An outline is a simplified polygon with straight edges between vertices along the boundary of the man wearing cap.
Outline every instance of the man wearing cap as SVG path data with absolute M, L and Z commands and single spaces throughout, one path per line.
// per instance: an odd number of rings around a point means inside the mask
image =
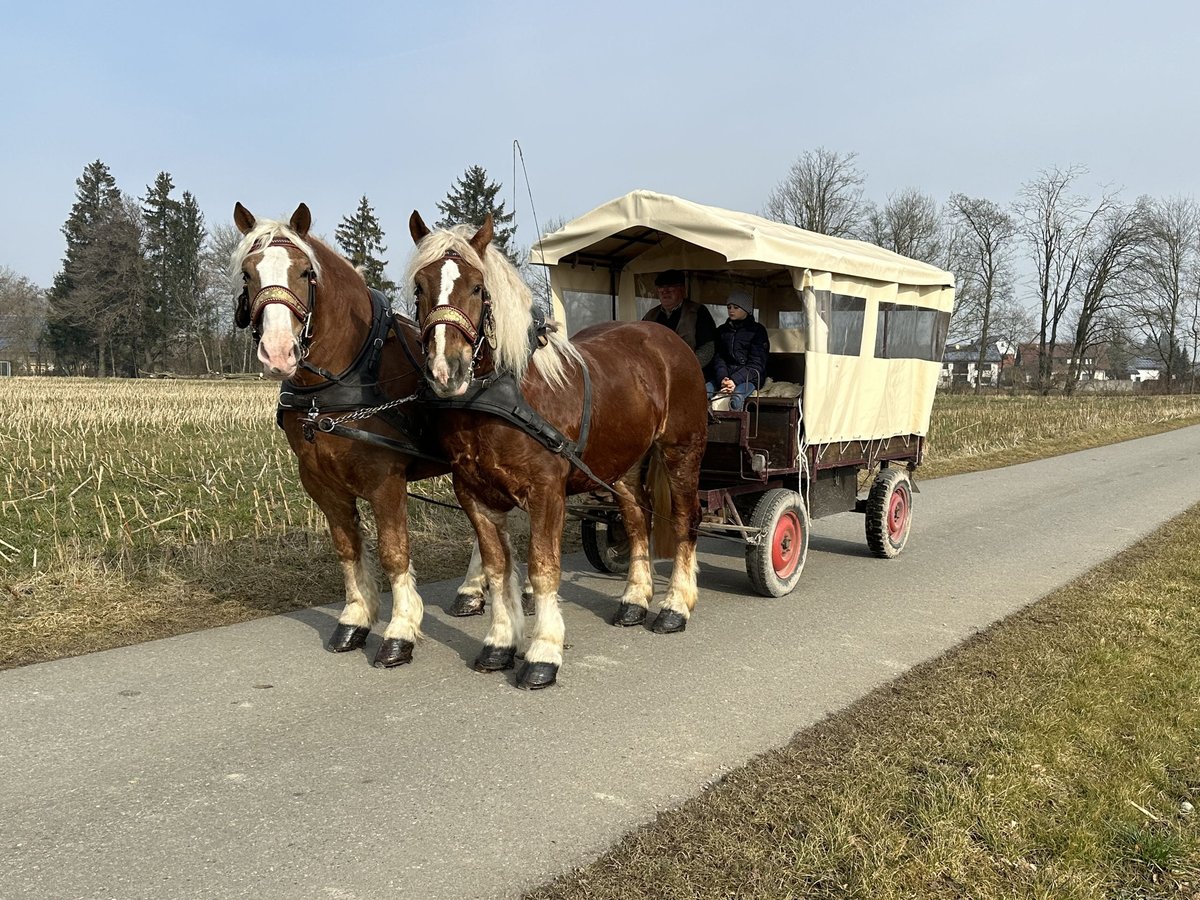
M 660 303 L 648 311 L 642 320 L 657 322 L 673 330 L 693 349 L 702 368 L 707 368 L 714 355 L 714 343 L 717 329 L 711 314 L 705 306 L 686 298 L 685 278 L 684 273 L 678 270 L 668 270 L 659 274 L 654 281 Z
M 705 385 L 709 395 L 730 395 L 730 410 L 742 410 L 746 397 L 763 385 L 769 349 L 769 339 L 765 328 L 754 320 L 752 299 L 746 291 L 736 290 L 729 295 L 727 303 L 728 319 L 716 332 L 716 351 L 712 367 L 712 381 Z

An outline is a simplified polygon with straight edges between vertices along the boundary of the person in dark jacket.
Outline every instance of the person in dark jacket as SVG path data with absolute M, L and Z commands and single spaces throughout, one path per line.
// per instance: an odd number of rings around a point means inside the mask
M 707 307 L 686 297 L 685 274 L 678 270 L 666 270 L 656 277 L 655 284 L 660 302 L 646 313 L 642 320 L 657 322 L 675 331 L 695 352 L 701 368 L 707 370 L 713 357 L 716 326 L 712 316 Z
M 712 380 L 705 385 L 710 397 L 729 395 L 731 410 L 742 410 L 747 396 L 763 385 L 769 349 L 769 339 L 765 328 L 753 319 L 753 305 L 750 295 L 744 291 L 734 290 L 727 300 L 728 320 L 716 330 L 716 351 L 711 368 Z

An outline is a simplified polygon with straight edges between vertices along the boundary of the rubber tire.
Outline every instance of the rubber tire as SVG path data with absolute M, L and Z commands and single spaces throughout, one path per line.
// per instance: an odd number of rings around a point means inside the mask
M 785 489 L 772 489 L 763 494 L 750 517 L 749 525 L 761 529 L 764 537 L 761 543 L 747 545 L 746 552 L 747 575 L 754 590 L 763 596 L 774 597 L 785 596 L 793 591 L 799 579 L 806 561 L 809 544 L 810 520 L 802 497 L 796 492 Z M 800 540 L 799 549 L 795 545 L 797 532 Z
M 907 471 L 900 468 L 886 468 L 877 476 L 868 495 L 865 512 L 865 530 L 868 547 L 874 556 L 887 559 L 896 558 L 905 547 L 911 530 L 913 493 L 911 480 Z
M 618 517 L 603 524 L 591 519 L 582 519 L 581 524 L 581 533 L 583 549 L 590 564 L 599 572 L 622 575 L 628 574 L 630 555 L 629 541 L 623 525 Z

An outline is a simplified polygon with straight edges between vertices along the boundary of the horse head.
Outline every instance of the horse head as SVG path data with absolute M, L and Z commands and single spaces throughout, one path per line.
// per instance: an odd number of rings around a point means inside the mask
M 311 219 L 309 208 L 301 202 L 287 224 L 270 221 L 258 221 L 242 204 L 236 203 L 233 220 L 244 237 L 231 259 L 233 269 L 240 269 L 242 288 L 235 313 L 235 324 L 240 328 L 252 327 L 258 342 L 257 354 L 267 376 L 284 379 L 292 377 L 304 355 L 314 309 L 318 271 L 318 264 L 312 248 L 307 242 Z
M 493 234 L 493 220 L 490 213 L 480 228 L 468 239 L 469 229 L 431 232 L 416 210 L 410 218 L 410 232 L 419 249 L 410 270 L 426 368 L 426 377 L 435 393 L 443 398 L 463 395 L 479 367 L 486 343 L 495 349 L 495 321 L 491 298 L 485 280 L 487 265 L 485 259 Z

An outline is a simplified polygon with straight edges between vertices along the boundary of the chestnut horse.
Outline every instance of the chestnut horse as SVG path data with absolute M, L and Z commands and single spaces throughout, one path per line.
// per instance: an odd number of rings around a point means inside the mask
M 431 232 L 415 211 L 409 229 L 417 245 L 405 281 L 415 292 L 428 383 L 436 397 L 448 401 L 435 419 L 437 434 L 452 467 L 455 493 L 475 528 L 491 598 L 492 624 L 474 668 L 482 672 L 512 668 L 523 628 L 515 565 L 505 526 L 508 512 L 517 505 L 528 511 L 531 526 L 528 566 L 536 617 L 517 686 L 536 690 L 554 683 L 563 658 L 564 630 L 558 599 L 566 495 L 596 490 L 598 478 L 615 493 L 632 548 L 628 579 L 613 625 L 641 625 L 653 596 L 644 472 L 648 461 L 651 481 L 665 479 L 671 510 L 655 522 L 669 525 L 666 555 L 674 555 L 673 576 L 652 630 L 665 634 L 684 630 L 697 598 L 695 544 L 699 519 L 698 478 L 707 436 L 707 406 L 703 375 L 692 350 L 673 332 L 655 323 L 606 323 L 583 330 L 571 341 L 553 329 L 537 350 L 532 295 L 502 251 L 490 246 L 494 231 L 490 215 L 474 235 L 468 225 Z M 578 448 L 576 464 L 505 419 L 454 401 L 497 383 L 497 377 L 515 380 L 530 408 Z
M 257 219 L 238 202 L 233 221 L 244 236 L 231 256 L 231 272 L 241 291 L 235 315 L 237 327 L 253 327 L 265 376 L 287 380 L 280 402 L 280 421 L 297 460 L 302 484 L 324 514 L 345 578 L 345 605 L 326 647 L 337 653 L 362 647 L 381 608 L 378 587 L 364 549 L 357 504 L 360 498 L 371 504 L 377 526 L 379 557 L 393 592 L 393 613 L 374 663 L 387 668 L 410 662 L 414 643 L 419 637 L 423 606 L 412 571 L 407 524 L 407 482 L 450 471 L 447 464 L 315 429 L 301 421 L 314 404 L 334 411 L 392 401 L 402 418 L 375 415 L 352 423 L 363 431 L 406 443 L 419 453 L 410 432 L 421 428 L 425 411 L 407 400 L 421 384 L 416 331 L 408 320 L 392 319 L 390 309 L 372 298 L 361 274 L 345 259 L 309 233 L 311 214 L 301 203 L 288 223 Z M 459 615 L 482 611 L 483 577 L 469 574 L 451 611 Z

